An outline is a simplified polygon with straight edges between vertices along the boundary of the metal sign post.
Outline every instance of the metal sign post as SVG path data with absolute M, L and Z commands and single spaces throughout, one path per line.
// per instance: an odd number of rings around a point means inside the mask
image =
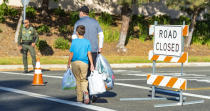
M 21 0 L 22 4 L 24 8 L 23 21 L 26 19 L 26 8 L 30 1 L 31 0 Z
M 152 86 L 152 99 L 156 98 L 155 97 L 155 86 Z M 153 59 L 153 75 L 155 75 L 156 63 L 155 59 L 154 61 Z M 154 26 L 158 24 L 158 22 L 156 20 L 154 23 Z
M 184 36 L 182 36 L 182 48 L 184 51 Z M 181 63 L 181 76 L 183 76 L 183 63 Z M 185 21 L 183 21 L 183 27 L 185 25 Z M 183 34 L 182 33 L 182 35 L 183 35 Z

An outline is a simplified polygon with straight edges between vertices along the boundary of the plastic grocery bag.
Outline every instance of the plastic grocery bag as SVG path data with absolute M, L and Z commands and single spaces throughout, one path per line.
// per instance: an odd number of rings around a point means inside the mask
M 89 91 L 90 95 L 99 94 L 100 94 L 106 91 L 104 81 L 102 75 L 97 72 L 99 71 L 94 70 L 94 72 L 93 70 L 88 78 L 89 86 Z
M 70 69 L 67 69 L 67 70 L 64 74 L 62 81 L 62 88 L 63 90 L 70 89 L 75 89 L 76 87 L 76 80 L 74 76 L 74 75 Z
M 107 60 L 100 54 L 98 54 L 96 61 L 96 69 L 99 73 L 100 74 L 104 75 L 102 76 L 107 78 L 102 78 L 104 79 L 106 89 L 109 90 L 113 88 L 114 86 L 114 81 L 115 77 L 111 67 Z M 105 75 L 107 76 L 104 76 Z

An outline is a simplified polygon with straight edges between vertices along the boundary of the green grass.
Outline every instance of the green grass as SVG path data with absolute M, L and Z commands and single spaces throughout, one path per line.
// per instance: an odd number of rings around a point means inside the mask
M 119 40 L 120 33 L 118 27 L 114 27 L 110 25 L 106 25 L 101 23 L 102 24 L 100 24 L 103 30 L 104 36 L 104 41 L 108 43 Z
M 109 62 L 110 64 L 117 63 L 152 63 L 152 61 L 148 60 L 148 57 L 146 56 L 105 56 L 105 57 Z M 69 57 L 63 57 L 47 56 L 43 56 L 39 58 L 41 59 L 40 60 L 41 64 L 67 64 L 68 58 Z M 18 65 L 22 64 L 22 57 L 1 57 L 0 60 L 0 65 Z M 189 56 L 189 62 L 210 62 L 210 56 Z M 31 64 L 31 59 L 29 56 L 28 61 L 28 63 Z M 162 61 L 161 63 L 163 63 Z

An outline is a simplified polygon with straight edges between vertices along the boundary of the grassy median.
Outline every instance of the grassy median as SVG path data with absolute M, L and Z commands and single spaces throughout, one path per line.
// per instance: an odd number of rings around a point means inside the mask
M 113 64 L 114 63 L 150 63 L 153 61 L 148 60 L 148 57 L 144 56 L 105 56 L 105 57 L 109 62 L 109 63 Z M 41 64 L 66 64 L 68 60 L 68 57 L 61 57 L 57 56 L 59 57 L 51 56 L 43 56 L 39 58 L 41 59 L 40 60 Z M 15 65 L 22 64 L 22 57 L 0 57 L 0 65 Z M 189 62 L 210 62 L 210 56 L 189 56 Z M 28 61 L 30 65 L 31 63 L 31 59 L 29 56 Z

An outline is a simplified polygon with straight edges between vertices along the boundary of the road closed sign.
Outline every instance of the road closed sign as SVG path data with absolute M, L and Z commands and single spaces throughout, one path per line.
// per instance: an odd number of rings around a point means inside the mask
M 170 26 L 170 25 L 168 26 L 155 26 L 154 29 L 154 46 L 153 50 L 155 55 L 159 55 L 176 56 L 181 56 L 182 52 L 182 46 L 183 48 L 182 39 L 183 41 L 182 36 L 182 26 L 172 26 L 174 25 Z

